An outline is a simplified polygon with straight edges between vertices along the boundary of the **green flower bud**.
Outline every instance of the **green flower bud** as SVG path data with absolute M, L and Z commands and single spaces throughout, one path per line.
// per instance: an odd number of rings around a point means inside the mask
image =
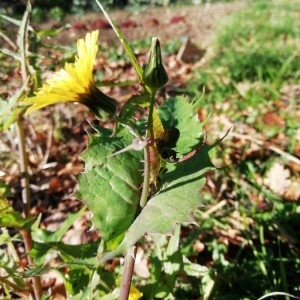
M 100 91 L 96 86 L 92 86 L 90 92 L 89 97 L 86 97 L 82 103 L 95 113 L 96 116 L 100 119 L 105 121 L 112 117 L 116 115 L 117 109 L 117 101 Z
M 168 80 L 168 76 L 162 62 L 160 43 L 158 39 L 155 36 L 152 40 L 150 55 L 149 64 L 147 64 L 144 70 L 142 78 L 145 85 L 146 85 L 151 88 L 151 89 L 156 90 L 160 88 L 164 85 L 165 85 Z

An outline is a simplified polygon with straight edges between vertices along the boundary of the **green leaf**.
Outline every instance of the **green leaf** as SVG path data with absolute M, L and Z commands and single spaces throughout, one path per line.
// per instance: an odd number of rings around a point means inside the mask
M 23 85 L 16 94 L 7 101 L 5 100 L 0 99 L 0 131 L 3 131 L 7 129 L 11 125 L 17 121 L 18 117 L 22 112 L 25 109 L 21 108 L 16 108 L 16 105 L 22 96 L 24 92 L 24 88 L 25 86 Z
M 55 242 L 43 243 L 35 241 L 33 247 L 29 253 L 34 259 L 35 265 L 40 265 L 44 264 L 47 254 L 52 251 L 57 252 L 62 257 L 64 261 L 78 265 L 83 265 L 91 268 L 95 265 L 96 261 L 95 261 L 99 244 L 99 242 L 96 242 L 79 245 L 68 245 L 64 243 L 60 242 Z
M 78 293 L 84 289 L 84 290 L 88 287 L 89 283 L 90 271 L 85 268 L 79 267 L 75 268 L 70 268 L 68 272 L 67 276 L 64 276 L 65 284 L 68 294 L 74 295 Z
M 87 207 L 82 207 L 78 212 L 74 213 L 69 213 L 67 217 L 57 230 L 53 232 L 42 229 L 39 228 L 40 222 L 40 217 L 36 219 L 35 223 L 32 225 L 31 230 L 32 237 L 34 241 L 38 241 L 43 243 L 58 242 L 60 241 L 63 236 L 73 224 L 75 220 L 81 217 L 85 211 Z
M 75 300 L 90 299 L 90 294 L 92 294 L 92 289 L 91 287 L 87 287 L 87 288 L 75 295 L 70 297 L 71 300 Z
M 8 200 L 4 198 L 0 198 L 0 227 L 11 227 L 19 229 L 30 229 L 30 228 L 34 221 L 32 218 L 25 218 L 18 212 L 13 210 Z
M 27 269 L 21 274 L 23 278 L 29 277 L 40 276 L 44 274 L 45 274 L 51 270 L 52 270 L 52 268 L 48 266 L 42 265 L 44 266 L 40 266 L 33 268 L 29 268 Z
M 11 194 L 10 189 L 8 185 L 4 182 L 0 180 L 0 200 L 3 200 L 7 198 L 7 197 L 11 197 L 12 196 L 12 192 Z M 0 204 L 0 210 L 3 205 L 2 204 L 4 203 Z M 5 204 L 4 206 L 6 206 Z
M 82 155 L 85 163 L 85 172 L 79 176 L 79 188 L 77 196 L 83 200 L 93 214 L 93 223 L 100 231 L 105 242 L 112 242 L 117 239 L 121 239 L 123 234 L 131 224 L 135 216 L 139 201 L 140 195 L 140 186 L 142 182 L 142 166 L 141 162 L 143 155 L 143 151 L 130 151 L 111 156 L 115 152 L 124 148 L 132 142 L 133 138 L 127 131 L 122 130 L 116 135 L 112 137 L 110 131 L 102 131 L 97 135 L 90 136 L 90 142 L 88 147 Z
M 69 214 L 68 215 L 66 219 L 55 232 L 51 232 L 51 234 L 47 235 L 47 238 L 43 241 L 48 242 L 53 242 L 60 241 L 64 235 L 73 224 L 75 220 L 79 219 L 84 213 L 86 209 L 86 207 L 81 208 L 78 212 Z
M 19 213 L 15 211 L 12 211 L 10 212 L 0 216 L 0 227 L 13 227 L 19 229 L 30 229 L 31 224 L 33 223 L 33 219 L 29 218 L 25 218 Z
M 199 193 L 200 189 L 204 186 L 205 182 L 204 173 L 214 168 L 208 155 L 209 150 L 215 146 L 204 145 L 193 157 L 180 163 L 169 165 L 169 170 L 162 179 L 162 188 L 157 195 L 150 199 L 145 207 L 127 231 L 125 236 L 122 242 L 115 250 L 104 255 L 100 261 L 104 261 L 126 252 L 128 248 L 135 244 L 140 238 L 146 234 L 153 233 L 169 234 L 173 232 L 178 223 L 190 222 L 194 222 L 193 213 L 201 204 L 201 199 Z
M 181 96 L 174 98 L 170 98 L 158 109 L 159 117 L 160 117 L 165 129 L 171 126 L 176 127 L 180 132 L 180 137 L 177 143 L 176 150 L 177 151 L 182 154 L 186 154 L 199 143 L 199 139 L 202 135 L 202 124 L 197 118 L 197 116 L 194 112 L 194 105 L 186 100 L 183 96 Z
M 7 249 L 0 249 L 0 263 L 1 275 L 0 280 L 1 284 L 1 288 L 6 286 L 6 284 L 9 290 L 11 286 L 5 282 L 9 282 L 13 281 L 20 291 L 26 289 L 26 285 L 24 281 L 21 277 L 21 269 L 19 265 L 16 261 L 13 256 L 8 253 Z
M 183 256 L 183 263 L 184 263 L 183 267 L 184 271 L 188 276 L 197 277 L 199 278 L 200 277 L 209 272 L 208 268 L 199 264 L 195 263 L 193 263 L 185 256 Z
M 142 94 L 140 95 L 133 95 L 123 106 L 120 112 L 119 116 L 123 122 L 128 122 L 132 117 L 136 111 L 138 106 L 141 107 L 145 107 L 150 105 L 149 96 L 148 94 Z
M 41 30 L 37 32 L 37 36 L 40 38 L 45 37 L 55 37 L 61 32 L 66 29 L 70 28 L 71 27 L 70 24 L 66 23 L 68 24 L 62 24 L 60 27 L 56 28 L 48 28 Z

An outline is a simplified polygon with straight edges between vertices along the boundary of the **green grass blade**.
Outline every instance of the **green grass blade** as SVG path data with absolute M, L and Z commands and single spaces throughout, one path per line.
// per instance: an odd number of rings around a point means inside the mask
M 129 57 L 132 65 L 134 68 L 140 81 L 142 81 L 142 69 L 137 60 L 133 51 L 125 37 L 121 31 L 118 27 L 112 20 L 102 5 L 98 0 L 95 0 L 97 4 L 112 27 L 125 50 L 125 51 Z

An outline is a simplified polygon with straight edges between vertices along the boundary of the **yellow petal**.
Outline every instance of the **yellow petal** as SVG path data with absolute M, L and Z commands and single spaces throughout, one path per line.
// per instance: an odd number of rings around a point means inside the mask
M 92 98 L 92 87 L 94 86 L 93 71 L 93 66 L 96 56 L 98 48 L 98 31 L 94 31 L 90 33 L 87 33 L 85 39 L 79 39 L 77 42 L 78 54 L 75 58 L 75 63 L 66 63 L 64 68 L 53 74 L 52 78 L 48 79 L 38 91 L 36 92 L 34 97 L 26 98 L 21 103 L 32 105 L 27 110 L 26 114 L 28 114 L 34 110 L 42 108 L 46 106 L 62 102 L 83 102 L 91 96 Z
M 128 299 L 131 300 L 139 300 L 143 295 L 135 286 L 131 285 L 130 287 L 130 291 Z

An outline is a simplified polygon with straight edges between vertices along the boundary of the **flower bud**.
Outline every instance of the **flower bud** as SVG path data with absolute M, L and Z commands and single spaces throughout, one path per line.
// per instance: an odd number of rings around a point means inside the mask
M 81 102 L 87 107 L 94 112 L 97 117 L 102 120 L 107 120 L 115 115 L 116 115 L 117 109 L 117 101 L 100 91 L 96 86 L 92 86 L 91 89 L 91 93 L 90 93 L 88 98 L 86 98 Z
M 164 85 L 165 85 L 168 80 L 168 76 L 162 62 L 160 43 L 158 39 L 155 36 L 152 40 L 149 63 L 145 68 L 142 77 L 144 84 L 151 88 L 151 89 L 156 90 L 160 88 Z

